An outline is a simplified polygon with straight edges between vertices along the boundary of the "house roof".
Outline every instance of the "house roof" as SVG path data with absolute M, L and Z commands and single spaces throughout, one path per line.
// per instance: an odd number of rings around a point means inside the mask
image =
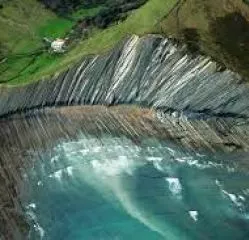
M 63 48 L 65 44 L 65 40 L 63 39 L 59 39 L 59 38 L 55 40 L 51 43 L 51 48 L 52 48 L 54 52 L 64 52 L 64 49 Z

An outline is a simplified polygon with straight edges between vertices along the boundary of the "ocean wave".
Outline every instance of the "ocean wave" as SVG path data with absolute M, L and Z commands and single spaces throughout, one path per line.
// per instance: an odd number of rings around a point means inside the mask
M 148 162 L 152 162 L 153 165 L 155 169 L 156 169 L 161 172 L 164 172 L 164 167 L 163 169 L 161 162 L 162 164 L 163 159 L 162 157 L 158 157 L 148 156 L 150 157 L 146 157 L 146 159 Z
M 26 213 L 27 216 L 29 220 L 31 220 L 33 223 L 34 230 L 38 235 L 40 239 L 40 240 L 44 240 L 43 239 L 45 235 L 45 231 L 38 222 L 37 218 L 35 214 L 32 210 L 28 210 Z M 31 229 L 32 231 L 32 228 Z
M 27 208 L 36 209 L 36 204 L 35 203 L 32 203 L 28 204 Z
M 50 178 L 55 178 L 60 181 L 61 181 L 62 177 L 62 174 L 63 172 L 61 168 L 60 170 L 58 170 L 48 176 Z
M 241 210 L 242 210 L 244 206 L 244 201 L 245 203 L 246 199 L 242 194 L 238 194 L 230 193 L 226 190 L 224 189 L 222 184 L 221 184 L 219 180 L 217 180 L 216 178 L 215 183 L 220 189 L 224 196 L 225 196 L 237 207 Z
M 223 194 L 227 196 L 234 204 L 236 206 L 240 208 L 244 206 L 243 201 L 245 201 L 245 199 L 242 195 L 238 195 L 231 193 L 227 192 L 226 190 L 222 189 Z
M 192 210 L 188 212 L 190 213 L 189 214 L 192 219 L 196 222 L 198 221 L 198 215 L 199 215 L 198 211 Z
M 39 180 L 37 183 L 38 186 L 41 186 L 43 184 L 42 181 Z
M 74 167 L 70 166 L 66 168 L 67 174 L 70 176 L 74 175 L 73 174 L 73 168 Z
M 205 169 L 216 168 L 226 169 L 229 172 L 233 172 L 236 170 L 233 168 L 220 163 L 218 163 L 211 161 L 201 161 L 197 159 L 196 159 L 192 156 L 184 156 L 186 157 L 181 157 L 175 158 L 175 161 L 182 164 L 186 164 L 190 166 L 195 167 L 201 170 Z M 204 155 L 201 156 L 204 157 Z
M 173 195 L 177 197 L 177 198 L 181 198 L 182 186 L 179 179 L 174 177 L 168 177 L 164 179 L 168 182 L 169 186 L 169 189 Z
M 155 157 L 149 156 L 151 157 L 146 157 L 146 160 L 150 162 L 160 162 L 164 159 L 161 157 Z
M 134 161 L 129 159 L 125 156 L 118 156 L 118 158 L 117 159 L 101 160 L 95 160 L 91 161 L 91 164 L 94 170 L 99 174 L 103 174 L 107 176 L 114 176 L 118 175 L 122 173 L 126 173 L 130 175 L 131 175 L 135 165 Z
M 34 224 L 34 229 L 35 229 L 37 233 L 38 231 L 41 240 L 44 238 L 45 234 L 45 230 L 37 223 Z
M 53 157 L 50 159 L 51 164 L 52 163 L 54 163 L 58 161 L 59 160 L 59 156 L 57 155 Z
M 243 195 L 249 196 L 249 187 L 248 189 L 244 189 L 242 192 L 245 194 Z

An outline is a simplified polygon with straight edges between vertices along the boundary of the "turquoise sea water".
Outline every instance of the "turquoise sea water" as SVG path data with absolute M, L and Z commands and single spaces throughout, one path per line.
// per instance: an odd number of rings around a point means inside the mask
M 218 157 L 212 154 L 192 153 L 168 144 L 152 139 L 134 143 L 130 139 L 107 136 L 99 138 L 82 136 L 74 141 L 61 142 L 50 151 L 40 152 L 34 158 L 34 166 L 26 176 L 31 188 L 26 192 L 23 202 L 31 227 L 29 239 L 88 240 L 154 239 L 185 240 L 202 240 L 209 239 L 244 240 L 249 239 L 249 175 L 224 165 L 221 156 Z

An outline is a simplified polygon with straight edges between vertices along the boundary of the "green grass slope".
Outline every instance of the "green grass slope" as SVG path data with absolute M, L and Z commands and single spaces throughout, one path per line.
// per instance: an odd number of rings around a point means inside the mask
M 168 14 L 178 1 L 176 0 L 149 0 L 147 3 L 137 10 L 133 11 L 126 20 L 116 25 L 114 25 L 104 30 L 96 30 L 89 39 L 84 40 L 75 45 L 72 49 L 65 54 L 60 56 L 43 53 L 37 58 L 28 57 L 19 59 L 8 60 L 8 64 L 4 64 L 0 64 L 0 81 L 10 84 L 23 84 L 49 76 L 57 72 L 61 72 L 67 68 L 72 64 L 78 61 L 83 57 L 90 54 L 99 54 L 104 52 L 111 48 L 129 34 L 135 34 L 142 35 L 148 33 L 152 33 L 157 31 L 159 21 Z M 25 3 L 21 4 L 22 0 L 12 0 L 17 6 L 9 5 L 10 11 L 16 12 L 21 5 L 26 10 L 28 2 L 33 7 L 30 11 L 34 13 L 30 15 L 32 34 L 24 30 L 23 37 L 16 36 L 14 30 L 12 37 L 9 35 L 7 28 L 5 32 L 8 36 L 5 37 L 5 42 L 9 39 L 13 43 L 9 44 L 10 49 L 15 49 L 15 53 L 25 49 L 33 50 L 40 46 L 41 38 L 45 35 L 51 35 L 55 37 L 57 33 L 61 36 L 69 30 L 73 23 L 68 20 L 56 16 L 47 10 L 43 8 L 34 0 L 25 0 Z M 15 44 L 24 41 L 22 47 L 15 47 Z M 80 12 L 74 14 L 76 20 L 80 13 Z M 40 15 L 34 12 L 38 10 L 41 16 L 35 16 Z M 27 19 L 27 15 L 19 17 Z M 3 69 L 3 65 L 6 65 L 7 70 Z M 33 21 L 31 18 L 38 18 Z M 93 14 L 91 10 L 89 14 Z
M 69 29 L 70 29 L 73 23 L 71 21 L 61 18 L 57 17 L 54 13 L 44 8 L 44 6 L 35 0 L 12 0 L 7 2 L 1 10 L 0 8 L 0 43 L 4 45 L 8 50 L 9 52 L 13 54 L 25 52 L 41 46 L 41 39 L 52 31 L 55 36 L 59 36 L 65 33 Z
M 191 51 L 201 52 L 212 57 L 225 66 L 241 74 L 245 79 L 249 80 L 249 5 L 245 4 L 243 0 L 221 0 L 218 2 L 214 0 L 205 1 L 201 0 L 148 0 L 148 2 L 137 10 L 133 10 L 125 21 L 109 26 L 106 30 L 94 28 L 89 38 L 84 40 L 78 40 L 70 47 L 69 51 L 62 55 L 51 54 L 46 51 L 39 51 L 43 45 L 42 38 L 47 37 L 53 38 L 65 36 L 76 22 L 86 16 L 93 16 L 99 12 L 103 6 L 96 6 L 91 9 L 79 9 L 75 12 L 71 14 L 70 18 L 63 18 L 56 15 L 35 0 L 10 0 L 12 1 L 5 1 L 5 7 L 0 10 L 0 83 L 5 83 L 13 85 L 19 84 L 23 84 L 53 75 L 66 69 L 86 55 L 93 54 L 100 54 L 107 51 L 113 47 L 121 40 L 128 35 L 133 34 L 142 35 L 148 33 L 159 33 L 176 38 L 188 44 Z M 7 60 L 2 56 L 7 55 Z
M 100 7 L 96 8 L 76 11 L 69 19 L 58 16 L 44 6 L 36 0 L 13 0 L 4 2 L 3 6 L 0 10 L 0 83 L 6 83 L 28 81 L 33 73 L 38 69 L 42 69 L 45 66 L 57 60 L 58 56 L 53 56 L 44 51 L 43 37 L 48 37 L 52 39 L 65 36 L 69 32 L 80 16 L 90 16 L 100 10 Z
M 62 36 L 73 26 L 73 22 L 59 17 L 50 11 L 44 8 L 44 6 L 35 0 L 12 0 L 7 2 L 1 10 L 0 8 L 0 82 L 10 81 L 19 77 L 19 73 L 34 62 L 35 53 L 40 52 L 42 47 L 44 46 L 42 41 L 43 37 L 57 37 Z

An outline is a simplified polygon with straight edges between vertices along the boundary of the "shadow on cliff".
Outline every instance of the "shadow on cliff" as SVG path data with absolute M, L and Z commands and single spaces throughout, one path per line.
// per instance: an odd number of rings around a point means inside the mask
M 227 16 L 214 19 L 210 23 L 210 32 L 212 37 L 217 45 L 217 54 L 222 58 L 223 58 L 225 63 L 233 68 L 234 71 L 240 72 L 249 79 L 249 67 L 248 69 L 249 63 L 249 24 L 245 17 L 243 17 L 240 12 L 236 12 L 225 15 Z
M 200 36 L 198 32 L 195 28 L 186 28 L 182 30 L 182 33 L 184 41 L 187 45 L 189 50 L 190 50 L 192 54 L 198 54 L 200 50 L 199 44 L 200 38 Z

